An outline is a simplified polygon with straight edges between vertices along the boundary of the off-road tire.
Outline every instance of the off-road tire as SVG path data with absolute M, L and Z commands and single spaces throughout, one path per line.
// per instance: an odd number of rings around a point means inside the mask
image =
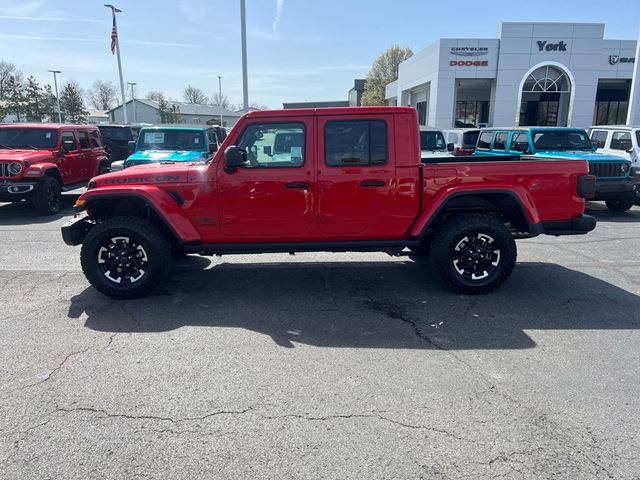
M 635 192 L 631 193 L 633 194 L 618 199 L 612 200 L 606 200 L 605 203 L 608 209 L 613 212 L 625 212 L 632 208 L 634 204 L 636 199 Z
M 159 229 L 145 219 L 131 216 L 117 216 L 100 223 L 90 230 L 83 243 L 81 251 L 81 266 L 86 277 L 93 287 L 102 293 L 113 298 L 123 299 L 140 297 L 145 295 L 160 284 L 168 274 L 171 262 L 171 252 L 169 244 Z M 144 255 L 144 262 L 140 265 L 145 268 L 144 273 L 136 281 L 121 276 L 119 284 L 103 270 L 115 262 L 105 262 L 105 253 L 109 256 L 109 248 L 118 242 L 117 238 L 126 238 L 130 248 L 137 246 Z
M 457 292 L 467 294 L 483 294 L 495 289 L 507 280 L 515 267 L 517 250 L 513 236 L 502 222 L 491 216 L 482 214 L 469 214 L 453 218 L 441 226 L 434 236 L 431 246 L 431 260 L 432 266 L 449 288 Z M 476 270 L 481 273 L 474 279 Z M 469 262 L 469 268 L 464 267 Z M 470 252 L 468 256 L 465 252 Z
M 32 202 L 34 207 L 38 213 L 46 215 L 52 215 L 56 214 L 60 211 L 62 204 L 62 190 L 58 181 L 54 177 L 46 176 L 39 180 L 32 194 Z

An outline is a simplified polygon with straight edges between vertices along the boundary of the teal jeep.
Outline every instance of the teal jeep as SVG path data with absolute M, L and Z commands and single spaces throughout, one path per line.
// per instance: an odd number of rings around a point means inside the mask
M 212 126 L 165 125 L 147 127 L 141 128 L 136 142 L 130 142 L 130 148 L 133 152 L 126 160 L 112 163 L 110 170 L 114 171 L 137 165 L 158 162 L 203 162 L 209 159 L 218 148 L 226 136 L 226 132 L 223 128 Z
M 630 161 L 620 157 L 595 152 L 596 148 L 592 143 L 585 130 L 565 127 L 517 127 L 513 128 L 490 128 L 482 129 L 478 139 L 474 156 L 495 155 L 515 156 L 530 155 L 564 159 L 569 158 L 588 160 L 590 174 L 596 177 L 596 193 L 593 200 L 604 200 L 609 210 L 619 212 L 627 211 L 633 206 L 635 199 L 635 190 L 640 187 L 640 168 L 633 168 Z

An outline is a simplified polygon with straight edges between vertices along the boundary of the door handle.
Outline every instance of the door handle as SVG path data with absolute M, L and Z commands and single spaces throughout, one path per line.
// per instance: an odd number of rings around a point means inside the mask
M 285 187 L 289 189 L 308 189 L 309 187 L 309 183 L 305 182 L 293 182 L 289 183 L 285 183 Z
M 360 182 L 360 186 L 365 187 L 381 187 L 385 186 L 385 182 L 381 180 L 367 180 Z

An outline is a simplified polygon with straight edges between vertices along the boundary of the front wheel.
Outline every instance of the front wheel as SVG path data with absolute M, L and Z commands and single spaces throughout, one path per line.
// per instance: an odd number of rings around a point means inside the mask
M 145 295 L 159 284 L 167 274 L 170 266 L 171 256 L 169 244 L 158 228 L 146 220 L 138 217 L 122 216 L 109 219 L 99 224 L 89 231 L 83 243 L 81 251 L 81 263 L 84 274 L 94 288 L 106 295 L 115 298 L 135 298 Z
M 62 190 L 59 182 L 54 177 L 45 176 L 37 184 L 33 193 L 32 201 L 35 208 L 40 214 L 51 215 L 58 213 L 60 211 L 62 203 Z
M 469 294 L 479 294 L 488 292 L 496 288 L 506 281 L 515 267 L 517 252 L 514 238 L 503 223 L 491 216 L 479 214 L 470 214 L 455 218 L 442 225 L 433 238 L 432 247 L 432 266 L 451 289 L 457 292 Z
M 613 212 L 625 212 L 629 210 L 634 205 L 636 197 L 635 192 L 628 196 L 610 200 L 606 200 L 605 203 L 608 209 Z

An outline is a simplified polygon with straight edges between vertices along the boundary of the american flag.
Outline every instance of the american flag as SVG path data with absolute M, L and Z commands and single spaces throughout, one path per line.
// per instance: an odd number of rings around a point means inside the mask
M 112 54 L 115 54 L 116 48 L 117 36 L 117 32 L 115 16 L 114 15 L 113 21 L 113 25 L 111 33 L 111 44 L 110 46 Z

